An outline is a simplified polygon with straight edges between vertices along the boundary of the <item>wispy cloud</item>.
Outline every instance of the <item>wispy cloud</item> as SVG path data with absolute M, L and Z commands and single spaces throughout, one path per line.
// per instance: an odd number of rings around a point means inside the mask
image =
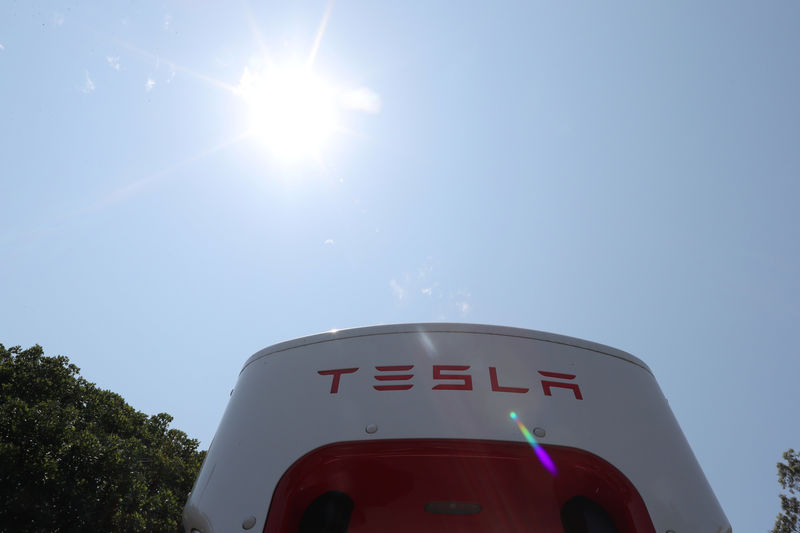
M 466 315 L 472 310 L 472 306 L 470 300 L 471 295 L 468 290 L 460 289 L 454 294 L 454 301 L 457 311 L 462 315 Z
M 166 14 L 164 17 L 163 25 L 163 29 L 165 30 L 169 30 L 170 29 L 173 18 L 170 14 Z
M 406 298 L 407 293 L 406 289 L 399 284 L 396 279 L 392 279 L 389 283 L 391 289 L 394 296 L 398 300 L 402 300 Z
M 417 269 L 417 274 L 419 279 L 424 279 L 429 277 L 433 272 L 434 266 L 430 258 L 427 262 Z
M 467 288 L 457 288 L 447 283 L 448 276 L 443 276 L 438 263 L 433 258 L 429 258 L 417 268 L 408 271 L 391 279 L 389 283 L 395 302 L 404 306 L 413 306 L 424 312 L 428 312 L 438 320 L 447 320 L 451 318 L 464 317 L 473 313 L 475 307 L 471 293 Z
M 334 240 L 330 238 L 324 241 L 324 245 L 332 245 L 334 244 Z
M 54 13 L 53 17 L 53 21 L 56 26 L 61 26 L 64 24 L 65 18 L 63 14 L 58 13 Z
M 85 81 L 83 86 L 81 90 L 86 94 L 94 92 L 95 88 L 95 85 L 88 72 L 88 70 L 85 70 Z
M 379 94 L 366 87 L 361 87 L 356 89 L 345 92 L 342 96 L 342 105 L 348 109 L 374 114 L 379 113 L 382 107 L 382 102 Z
M 0 45 L 0 51 L 5 51 L 5 47 L 1 42 Z
M 106 59 L 108 64 L 114 69 L 118 71 L 120 70 L 120 58 L 119 56 L 113 57 L 115 56 L 107 56 Z
M 151 77 L 148 77 L 148 78 L 145 84 L 145 89 L 148 93 L 152 90 L 156 83 Z

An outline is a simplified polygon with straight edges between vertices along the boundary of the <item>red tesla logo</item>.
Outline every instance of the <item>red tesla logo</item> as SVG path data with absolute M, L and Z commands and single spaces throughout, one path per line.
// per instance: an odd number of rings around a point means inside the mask
M 414 385 L 411 381 L 415 374 L 411 373 L 415 365 L 382 365 L 374 367 L 376 371 L 374 378 L 376 382 L 372 388 L 378 391 L 404 391 L 412 389 Z M 431 390 L 452 390 L 469 391 L 473 390 L 473 381 L 472 376 L 468 371 L 471 365 L 432 365 L 432 378 L 437 382 Z M 547 396 L 552 396 L 554 388 L 566 389 L 572 392 L 575 399 L 582 401 L 583 397 L 578 384 L 570 381 L 575 379 L 576 375 L 563 373 L 538 370 L 538 373 L 545 378 L 540 380 L 543 393 Z M 496 367 L 488 367 L 490 390 L 494 392 L 513 393 L 523 394 L 529 392 L 529 387 L 501 385 Z M 356 373 L 360 368 L 349 368 L 322 370 L 316 372 L 323 376 L 331 376 L 330 394 L 338 394 L 343 375 Z
M 374 375 L 375 379 L 380 382 L 388 382 L 407 381 L 413 378 L 413 374 L 407 374 L 394 374 Z M 410 390 L 414 385 L 410 383 L 404 383 L 402 384 L 380 385 L 374 385 L 373 388 L 380 391 L 401 390 Z M 404 365 L 402 366 L 376 366 L 375 368 L 380 372 L 405 372 L 412 369 L 414 365 Z

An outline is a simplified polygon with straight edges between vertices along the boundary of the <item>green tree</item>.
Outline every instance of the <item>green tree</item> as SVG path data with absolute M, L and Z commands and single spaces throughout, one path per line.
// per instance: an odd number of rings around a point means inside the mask
M 22 351 L 18 346 L 7 349 L 0 343 L 0 505 L 0 531 L 31 532 L 111 531 L 130 532 L 146 531 L 173 532 L 178 530 L 182 508 L 205 454 L 197 450 L 198 442 L 179 430 L 169 428 L 172 417 L 165 413 L 149 416 L 132 408 L 117 394 L 99 388 L 79 376 L 79 369 L 63 356 L 47 357 L 39 345 Z
M 800 533 L 800 502 L 794 494 L 800 493 L 800 452 L 796 452 L 791 448 L 783 454 L 784 463 L 777 463 L 779 482 L 782 488 L 789 491 L 792 496 L 788 496 L 784 494 L 780 494 L 782 512 L 777 517 L 772 533 Z

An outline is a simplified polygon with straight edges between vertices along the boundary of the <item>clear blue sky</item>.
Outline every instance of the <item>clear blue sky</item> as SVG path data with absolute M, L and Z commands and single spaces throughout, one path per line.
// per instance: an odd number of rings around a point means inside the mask
M 327 1 L 251 3 L 171 2 L 2 2 L 0 12 L 0 343 L 43 346 L 48 354 L 68 354 L 86 377 L 148 413 L 170 412 L 178 427 L 208 446 L 243 361 L 257 350 L 280 341 L 333 328 L 412 321 L 461 321 L 525 327 L 585 338 L 631 352 L 650 364 L 736 532 L 764 531 L 771 526 L 779 507 L 775 465 L 785 448 L 800 447 L 798 404 L 800 300 L 800 4 L 792 2 L 533 3 L 370 2 L 339 0 L 330 10 Z M 289 158 L 279 141 L 297 140 L 293 131 L 259 131 L 258 122 L 289 106 L 256 100 L 248 90 L 311 58 L 316 90 L 333 112 L 314 145 L 295 145 Z

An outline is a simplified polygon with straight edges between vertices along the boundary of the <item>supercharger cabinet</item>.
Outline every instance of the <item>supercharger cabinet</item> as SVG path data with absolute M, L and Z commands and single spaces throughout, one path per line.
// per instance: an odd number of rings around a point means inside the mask
M 333 331 L 281 343 L 255 353 L 244 365 L 183 513 L 186 533 L 277 532 L 321 533 L 412 532 L 725 533 L 732 530 L 650 369 L 638 358 L 613 348 L 573 338 L 524 329 L 466 324 L 402 324 Z

